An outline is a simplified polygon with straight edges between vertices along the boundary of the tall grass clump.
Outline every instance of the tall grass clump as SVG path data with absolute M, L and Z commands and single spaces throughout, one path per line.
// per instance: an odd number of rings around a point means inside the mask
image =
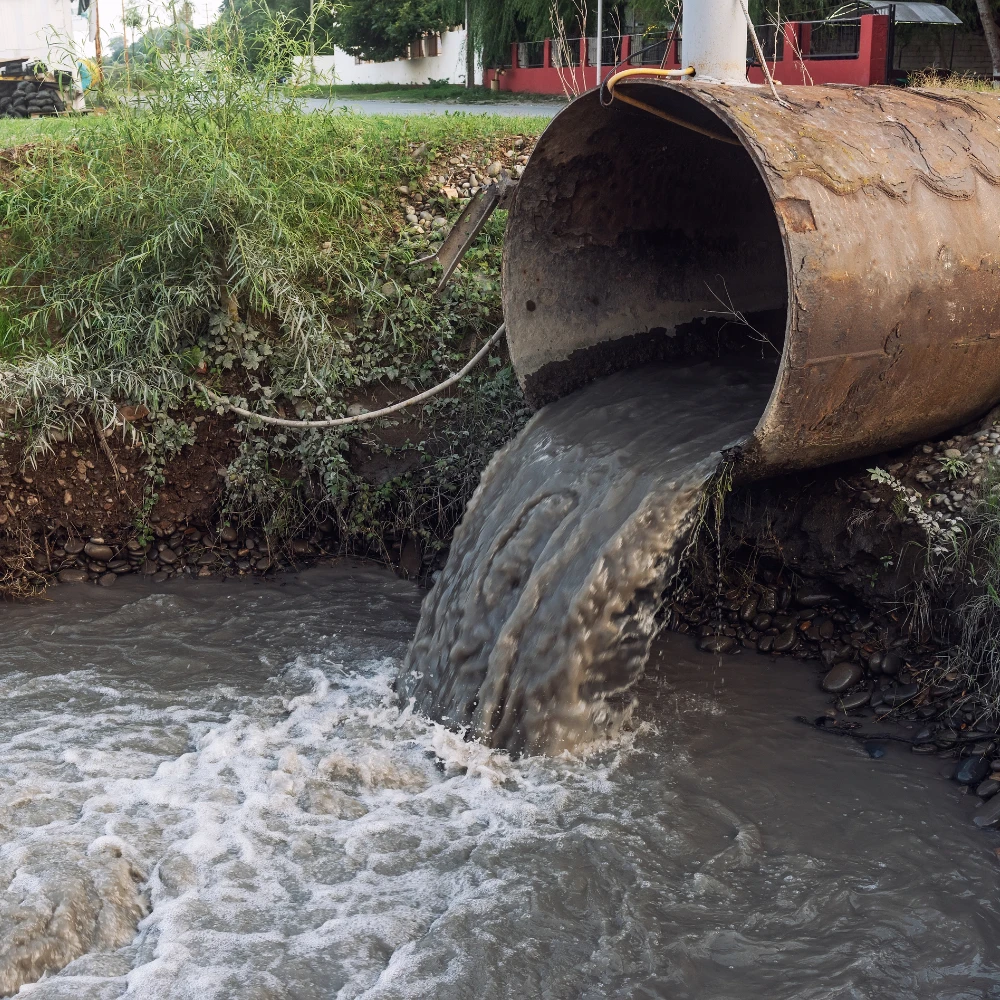
M 0 337 L 0 391 L 26 431 L 31 454 L 47 448 L 54 432 L 69 432 L 88 416 L 107 426 L 122 402 L 158 411 L 183 399 L 220 317 L 258 328 L 266 352 L 281 358 L 284 382 L 305 394 L 336 382 L 352 352 L 351 318 L 382 303 L 380 275 L 391 243 L 391 221 L 384 205 L 397 185 L 422 168 L 407 154 L 415 131 L 431 145 L 491 126 L 451 116 L 421 120 L 304 113 L 277 82 L 302 45 L 300 28 L 288 17 L 271 15 L 267 31 L 248 40 L 235 20 L 222 19 L 206 33 L 207 49 L 151 51 L 144 61 L 141 94 L 120 80 L 101 94 L 108 112 L 81 125 L 70 138 L 41 135 L 29 148 L 20 148 L 16 168 L 0 176 L 0 289 L 12 305 Z
M 991 79 L 969 73 L 952 73 L 945 76 L 930 69 L 926 70 L 910 72 L 907 77 L 907 86 L 912 88 L 938 90 L 956 90 L 993 93 L 997 92 Z
M 967 531 L 941 568 L 940 579 L 947 585 L 938 589 L 956 599 L 952 632 L 955 644 L 949 665 L 959 670 L 971 688 L 982 694 L 991 710 L 1000 718 L 1000 464 L 991 460 L 981 467 L 982 480 L 971 503 L 964 513 Z

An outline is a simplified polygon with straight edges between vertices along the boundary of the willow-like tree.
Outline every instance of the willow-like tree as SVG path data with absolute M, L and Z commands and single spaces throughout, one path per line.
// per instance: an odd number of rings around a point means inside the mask
M 574 35 L 596 30 L 596 0 L 582 4 L 573 0 L 513 0 L 453 0 L 346 0 L 339 7 L 333 37 L 337 45 L 349 53 L 363 59 L 388 60 L 404 55 L 408 44 L 416 38 L 464 24 L 468 16 L 473 44 L 485 66 L 502 65 L 508 60 L 512 42 L 541 39 L 553 33 L 553 12 Z M 627 5 L 609 0 L 604 4 L 606 27 L 624 23 L 626 5 L 634 15 L 649 23 L 665 19 L 676 5 L 676 0 L 641 0 Z

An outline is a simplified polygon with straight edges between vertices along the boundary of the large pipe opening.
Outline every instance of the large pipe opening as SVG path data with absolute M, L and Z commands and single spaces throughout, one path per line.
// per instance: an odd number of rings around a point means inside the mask
M 807 467 L 887 450 L 940 433 L 983 413 L 1000 399 L 1000 271 L 995 235 L 1000 222 L 1000 176 L 995 165 L 1000 106 L 986 95 L 964 95 L 960 103 L 898 88 L 786 87 L 779 103 L 763 88 L 691 82 L 675 84 L 632 77 L 619 83 L 612 106 L 602 107 L 595 91 L 583 96 L 558 115 L 542 137 L 520 182 L 505 241 L 504 301 L 511 358 L 530 400 L 539 406 L 602 374 L 654 360 L 752 356 L 777 363 L 774 390 L 743 453 L 742 472 L 757 474 Z M 632 107 L 625 98 L 651 105 L 652 111 Z
M 560 126 L 541 139 L 518 193 L 515 222 L 509 228 L 505 275 L 505 307 L 514 361 L 533 405 L 546 403 L 605 373 L 653 361 L 739 355 L 778 366 L 786 328 L 788 287 L 784 249 L 772 200 L 757 166 L 729 128 L 716 115 L 677 89 L 641 84 L 629 92 L 673 116 L 730 140 L 714 139 L 621 102 L 601 109 L 594 94 L 577 102 L 560 115 Z

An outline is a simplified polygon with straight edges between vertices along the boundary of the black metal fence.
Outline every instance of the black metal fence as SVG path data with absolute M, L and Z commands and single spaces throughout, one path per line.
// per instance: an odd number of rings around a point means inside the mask
M 581 38 L 558 39 L 554 37 L 551 42 L 551 63 L 553 67 L 566 68 L 580 66 Z
M 520 42 L 517 46 L 517 60 L 519 68 L 542 68 L 544 65 L 544 49 L 545 45 L 544 41 L 534 41 L 530 42 Z
M 667 53 L 669 33 L 650 33 L 643 35 L 637 34 L 630 36 L 630 51 L 629 66 L 661 66 Z
M 860 50 L 861 24 L 860 15 L 851 14 L 830 20 L 790 23 L 796 34 L 794 43 L 805 59 L 813 60 L 858 58 Z M 626 35 L 629 43 L 627 65 L 633 67 L 661 66 L 666 60 L 669 32 Z M 765 24 L 754 26 L 765 60 L 769 62 L 780 61 L 784 58 L 786 25 Z M 551 39 L 551 66 L 574 68 L 581 66 L 581 37 L 562 40 Z M 543 68 L 545 41 L 532 41 L 517 43 L 517 65 L 521 68 Z M 622 63 L 624 37 L 610 34 L 601 38 L 601 64 L 610 69 Z M 586 66 L 597 65 L 597 38 L 586 38 Z M 757 67 L 758 61 L 755 49 L 748 38 L 747 65 Z M 676 58 L 682 63 L 681 40 L 678 34 Z
M 800 49 L 804 49 L 808 59 L 834 59 L 857 58 L 859 54 L 861 25 L 859 20 L 804 22 L 799 24 Z M 808 30 L 808 43 L 804 37 Z
M 779 61 L 784 57 L 784 30 L 773 24 L 755 25 L 755 31 L 766 61 L 770 62 Z M 747 65 L 755 66 L 759 65 L 756 52 L 751 40 L 748 36 L 747 49 Z

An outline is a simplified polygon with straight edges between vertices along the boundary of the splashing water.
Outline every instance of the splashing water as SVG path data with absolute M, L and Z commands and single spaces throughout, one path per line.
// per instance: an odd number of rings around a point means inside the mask
M 969 800 L 935 776 L 938 762 L 894 752 L 875 762 L 847 741 L 827 740 L 785 720 L 821 705 L 810 668 L 748 655 L 721 661 L 693 651 L 686 636 L 657 639 L 630 733 L 586 756 L 509 758 L 401 707 L 391 687 L 419 611 L 419 591 L 383 572 L 344 569 L 311 573 L 283 585 L 119 583 L 116 588 L 60 588 L 50 602 L 4 607 L 0 631 L 0 961 L 6 991 L 36 1000 L 318 1000 L 466 1000 L 531 997 L 825 1000 L 829 997 L 956 1000 L 999 996 L 996 837 L 971 829 Z
M 752 431 L 771 391 L 775 372 L 703 363 L 686 367 L 650 366 L 609 376 L 539 411 L 515 440 L 493 458 L 456 534 L 447 565 L 428 598 L 399 683 L 400 691 L 431 716 L 462 728 L 491 746 L 519 751 L 554 753 L 618 733 L 634 708 L 634 687 L 643 670 L 654 631 L 654 612 L 692 529 L 704 485 L 719 466 L 724 449 L 738 444 Z

